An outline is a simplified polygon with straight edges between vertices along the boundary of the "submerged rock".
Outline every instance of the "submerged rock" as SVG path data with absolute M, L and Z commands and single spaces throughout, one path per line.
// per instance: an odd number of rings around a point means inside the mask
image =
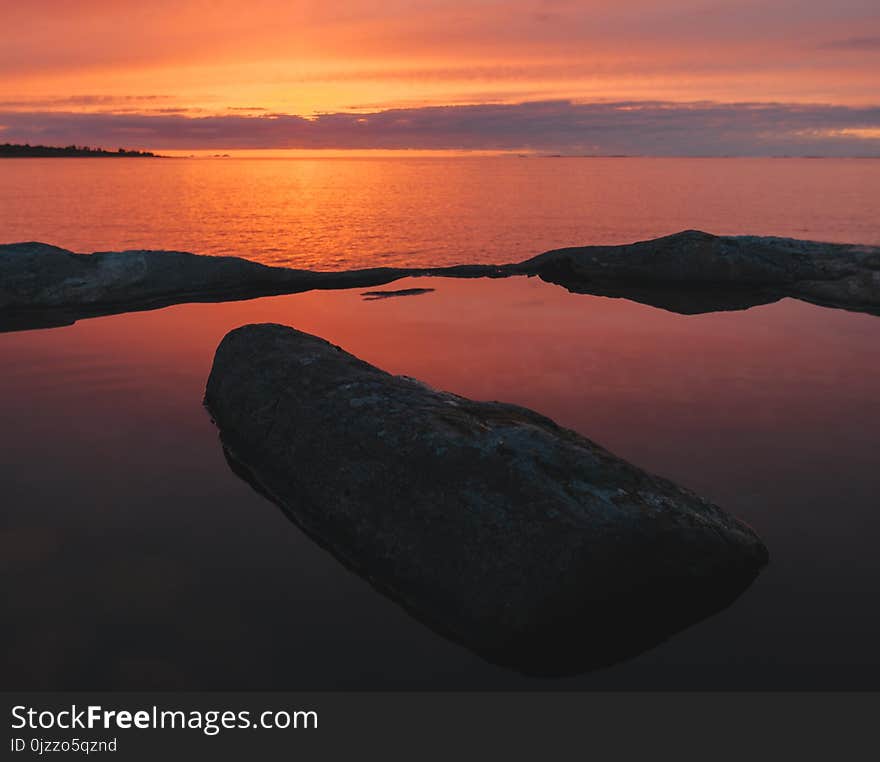
M 281 325 L 247 325 L 228 334 L 217 349 L 206 390 L 206 404 L 220 430 L 222 443 L 233 468 L 340 559 L 428 625 L 491 660 L 532 674 L 571 674 L 629 657 L 731 603 L 752 582 L 769 557 L 754 530 L 694 494 L 629 464 L 589 440 L 528 409 L 498 402 L 476 402 L 379 369 L 318 338 Z
M 373 301 L 399 297 L 423 295 L 434 292 L 434 288 L 409 288 L 407 289 L 368 291 L 361 294 L 364 301 Z

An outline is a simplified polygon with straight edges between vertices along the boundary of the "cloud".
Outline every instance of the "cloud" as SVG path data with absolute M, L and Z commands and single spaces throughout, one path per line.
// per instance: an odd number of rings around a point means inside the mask
M 873 102 L 877 84 L 871 54 L 841 51 L 874 51 L 880 29 L 875 0 L 636 0 L 614 3 L 603 0 L 382 0 L 347 0 L 343 4 L 316 0 L 75 0 L 6 1 L 0 26 L 0 68 L 4 97 L 11 93 L 50 94 L 77 92 L 177 92 L 181 108 L 252 103 L 284 111 L 343 110 L 348 103 L 397 103 L 406 99 L 435 104 L 471 97 L 476 90 L 527 90 L 537 95 L 508 95 L 507 102 L 529 98 L 584 97 L 807 101 L 822 98 L 850 104 Z M 217 93 L 217 101 L 201 97 L 204 92 Z
M 501 150 L 577 154 L 696 155 L 778 155 L 783 154 L 880 155 L 880 141 L 873 137 L 880 125 L 880 108 L 774 103 L 681 103 L 636 101 L 584 103 L 561 101 L 400 108 L 364 113 L 335 112 L 309 117 L 281 113 L 209 115 L 45 112 L 0 111 L 0 123 L 6 126 L 4 141 L 51 144 L 83 144 L 157 149 L 424 149 Z
M 880 36 L 874 37 L 853 37 L 835 40 L 827 43 L 821 47 L 830 49 L 841 50 L 868 51 L 875 51 L 880 52 Z
M 173 100 L 174 96 L 149 94 L 141 95 L 101 95 L 81 94 L 77 95 L 41 97 L 19 97 L 0 99 L 0 110 L 32 110 L 36 109 L 61 110 L 73 108 L 87 110 L 115 111 L 120 107 L 130 108 L 140 105 Z

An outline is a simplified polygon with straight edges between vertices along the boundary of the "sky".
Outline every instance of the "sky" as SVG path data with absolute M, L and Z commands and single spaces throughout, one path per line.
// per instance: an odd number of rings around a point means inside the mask
M 510 0 L 150 0 L 0 0 L 0 142 L 118 146 L 175 152 L 271 149 L 500 151 L 577 154 L 724 155 L 880 155 L 880 4 L 875 0 Z

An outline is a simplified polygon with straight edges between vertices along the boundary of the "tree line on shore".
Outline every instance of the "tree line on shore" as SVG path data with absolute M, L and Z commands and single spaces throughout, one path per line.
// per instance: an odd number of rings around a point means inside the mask
M 147 151 L 130 150 L 122 148 L 113 151 L 87 146 L 80 146 L 72 145 L 61 147 L 38 145 L 5 143 L 0 145 L 0 158 L 7 157 L 156 157 L 154 153 Z

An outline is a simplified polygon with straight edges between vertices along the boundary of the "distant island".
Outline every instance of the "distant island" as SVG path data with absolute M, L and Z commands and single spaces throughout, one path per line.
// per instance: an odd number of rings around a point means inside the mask
M 88 146 L 78 146 L 72 145 L 64 147 L 54 147 L 50 146 L 6 143 L 0 145 L 0 158 L 47 157 L 135 157 L 156 158 L 156 154 L 146 151 L 129 150 L 120 148 L 115 151 L 109 151 L 102 148 L 92 148 Z

